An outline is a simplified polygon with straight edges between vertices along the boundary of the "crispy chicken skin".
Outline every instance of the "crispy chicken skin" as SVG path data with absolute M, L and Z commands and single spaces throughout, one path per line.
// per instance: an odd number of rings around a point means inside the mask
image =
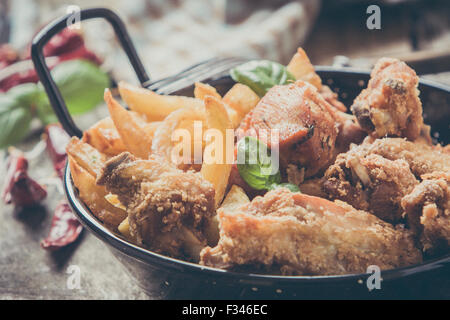
M 365 145 L 361 146 L 356 146 L 347 152 L 339 155 L 333 165 L 329 167 L 324 176 L 323 189 L 330 199 L 338 199 L 346 202 L 358 209 L 368 211 L 374 214 L 378 217 L 386 221 L 394 223 L 399 222 L 402 217 L 403 210 L 400 204 L 402 197 L 410 192 L 419 183 L 411 172 L 408 163 L 403 159 L 391 160 L 387 159 L 379 155 L 368 152 Z
M 422 105 L 419 99 L 419 92 L 417 88 L 419 79 L 414 70 L 409 67 L 403 62 L 396 59 L 386 58 L 382 58 L 376 64 L 371 73 L 371 78 L 366 89 L 364 89 L 356 99 L 351 107 L 352 112 L 356 117 L 361 127 L 373 136 L 377 138 L 387 136 L 407 137 L 410 140 L 414 140 L 420 136 L 421 130 L 423 125 L 422 110 Z
M 419 179 L 423 174 L 427 174 L 437 171 L 449 172 L 450 168 L 450 153 L 445 149 L 447 148 L 440 145 L 432 145 L 419 141 L 412 142 L 401 138 L 392 138 L 374 139 L 370 137 L 367 137 L 362 144 L 363 148 L 369 153 L 377 154 L 387 159 L 393 160 L 402 159 L 408 162 L 412 173 Z
M 412 192 L 404 197 L 401 202 L 410 227 L 417 235 L 420 241 L 420 244 L 424 251 L 435 253 L 450 248 L 450 172 L 435 172 L 431 174 L 427 174 L 423 176 L 424 180 L 420 184 L 416 186 Z
M 274 130 L 278 130 L 279 134 L 280 166 L 285 170 L 289 164 L 295 165 L 300 169 L 304 168 L 306 178 L 314 175 L 326 167 L 333 158 L 335 142 L 338 132 L 334 117 L 334 108 L 322 98 L 315 87 L 300 80 L 292 84 L 275 86 L 263 97 L 255 108 L 243 119 L 237 133 L 238 138 L 250 135 L 255 136 L 271 146 L 270 133 Z
M 364 211 L 359 211 L 340 201 L 332 202 L 324 199 L 291 192 L 286 189 L 281 188 L 270 192 L 263 197 L 257 197 L 250 203 L 232 212 L 223 209 L 218 211 L 221 230 L 219 244 L 215 248 L 208 247 L 201 251 L 201 264 L 214 267 L 229 268 L 245 265 L 264 266 L 269 273 L 279 269 L 284 275 L 327 275 L 365 272 L 368 265 L 377 265 L 383 270 L 418 263 L 422 259 L 420 251 L 414 245 L 412 236 L 408 230 L 393 226 Z
M 323 181 L 323 189 L 330 199 L 338 199 L 346 202 L 359 209 L 368 211 L 387 221 L 395 223 L 401 220 L 403 212 L 401 205 L 401 199 L 412 191 L 419 182 L 423 174 L 430 173 L 434 171 L 448 171 L 450 164 L 450 155 L 444 152 L 440 146 L 432 146 L 419 142 L 411 142 L 401 138 L 391 138 L 375 139 L 368 137 L 361 145 L 353 146 L 348 152 L 338 155 L 334 164 L 329 167 L 325 173 Z
M 107 161 L 100 176 L 97 180 L 98 184 L 105 185 L 108 191 L 117 195 L 120 201 L 127 209 L 131 235 L 137 239 L 138 244 L 141 244 L 154 251 L 176 257 L 182 257 L 194 259 L 197 252 L 206 245 L 204 229 L 208 221 L 215 213 L 214 194 L 214 189 L 212 185 L 202 178 L 200 174 L 191 171 L 185 172 L 176 168 L 163 159 L 153 155 L 147 160 L 139 160 L 129 153 L 125 152 Z

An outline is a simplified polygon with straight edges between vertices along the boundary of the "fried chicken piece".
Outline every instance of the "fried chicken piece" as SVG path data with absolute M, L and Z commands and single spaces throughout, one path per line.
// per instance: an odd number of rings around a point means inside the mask
M 395 223 L 401 221 L 403 210 L 400 204 L 402 197 L 410 192 L 419 183 L 411 172 L 408 163 L 404 160 L 389 160 L 379 155 L 364 152 L 365 146 L 358 146 L 345 153 L 340 154 L 333 165 L 329 167 L 324 176 L 323 189 L 330 199 L 338 199 L 346 202 L 358 209 L 368 211 L 374 214 L 378 217 L 388 222 Z
M 450 172 L 435 172 L 431 174 L 427 174 L 423 176 L 424 180 L 420 184 L 416 186 L 412 192 L 404 197 L 401 202 L 410 227 L 415 232 L 419 239 L 423 250 L 432 253 L 436 253 L 440 251 L 447 251 L 450 247 Z
M 325 173 L 323 181 L 323 189 L 330 199 L 338 199 L 346 202 L 359 209 L 368 211 L 389 222 L 399 222 L 402 217 L 401 199 L 410 192 L 419 182 L 423 174 L 430 173 L 434 171 L 448 171 L 450 164 L 450 155 L 443 152 L 441 147 L 428 145 L 424 143 L 411 142 L 401 138 L 393 138 L 373 139 L 369 137 L 361 145 L 355 146 L 345 153 L 338 155 L 334 164 L 329 167 Z
M 351 107 L 352 111 L 362 128 L 375 137 L 394 136 L 401 137 L 405 137 L 412 141 L 419 137 L 423 125 L 422 110 L 422 105 L 419 99 L 419 92 L 417 88 L 419 79 L 414 70 L 409 67 L 403 62 L 396 59 L 386 58 L 382 58 L 376 63 L 374 68 L 371 73 L 371 78 L 366 89 L 364 89 L 356 99 Z
M 208 247 L 202 250 L 200 263 L 204 265 L 229 269 L 237 266 L 250 265 L 254 267 L 265 266 L 269 272 L 291 275 L 333 275 L 365 272 L 368 265 L 376 265 L 383 269 L 395 268 L 421 262 L 421 251 L 414 247 L 413 237 L 409 231 L 400 227 L 395 227 L 364 211 L 359 211 L 340 201 L 332 202 L 324 199 L 291 192 L 286 189 L 282 188 L 269 192 L 263 197 L 257 197 L 251 202 L 232 212 L 225 210 L 218 210 L 220 225 L 220 240 L 215 248 Z
M 206 247 L 206 239 L 204 235 L 204 228 L 215 213 L 214 192 L 214 187 L 199 174 L 191 171 L 185 172 L 175 167 L 163 159 L 153 155 L 147 160 L 139 160 L 129 153 L 125 152 L 107 161 L 100 176 L 97 180 L 98 184 L 105 185 L 108 191 L 117 195 L 120 201 L 127 209 L 131 235 L 141 244 L 153 251 L 177 257 L 196 259 L 201 248 Z
M 374 139 L 368 136 L 363 143 L 363 153 L 369 153 L 378 154 L 387 159 L 392 160 L 403 159 L 408 163 L 413 174 L 419 179 L 422 175 L 436 171 L 448 172 L 450 169 L 450 153 L 445 149 L 447 148 L 440 145 L 430 145 L 426 143 L 418 141 L 413 142 L 400 138 L 392 138 Z
M 291 164 L 305 170 L 305 177 L 311 177 L 326 167 L 333 160 L 335 142 L 338 132 L 333 113 L 333 109 L 319 94 L 316 88 L 300 80 L 293 84 L 275 86 L 263 97 L 255 108 L 243 119 L 237 133 L 239 139 L 244 136 L 255 136 L 271 147 L 270 136 L 274 129 L 279 131 L 279 144 L 280 166 L 284 170 Z
M 347 111 L 347 107 L 341 102 L 338 99 L 338 95 L 334 92 L 331 89 L 331 88 L 325 85 L 322 85 L 320 90 L 319 91 L 320 95 L 332 106 L 337 110 L 345 113 Z

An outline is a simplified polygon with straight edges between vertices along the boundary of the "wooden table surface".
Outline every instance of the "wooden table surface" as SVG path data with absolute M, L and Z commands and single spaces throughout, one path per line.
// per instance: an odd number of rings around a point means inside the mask
M 115 259 L 104 244 L 90 233 L 85 231 L 77 242 L 64 249 L 54 253 L 47 252 L 40 247 L 40 242 L 48 232 L 53 210 L 62 196 L 55 187 L 49 186 L 49 198 L 43 202 L 42 207 L 20 211 L 0 203 L 0 299 L 147 299 L 152 298 L 143 292 Z M 411 17 L 406 13 L 399 15 L 399 11 L 383 11 L 382 30 L 370 31 L 365 28 L 365 13 L 360 6 L 353 10 L 339 7 L 331 11 L 327 9 L 319 18 L 318 23 L 304 46 L 314 64 L 331 64 L 335 55 L 345 55 L 351 58 L 397 55 L 412 51 L 408 26 Z M 434 28 L 442 29 L 436 36 L 421 41 L 420 45 L 424 48 L 434 48 L 449 47 L 448 11 L 432 7 L 423 14 L 433 20 Z M 30 172 L 41 177 L 52 176 L 52 168 L 48 158 L 44 156 L 32 162 Z M 67 284 L 68 276 L 67 269 L 73 265 L 79 266 L 81 273 L 80 289 L 68 289 Z M 426 76 L 450 85 L 450 73 Z M 28 150 L 39 138 L 34 138 L 19 147 Z

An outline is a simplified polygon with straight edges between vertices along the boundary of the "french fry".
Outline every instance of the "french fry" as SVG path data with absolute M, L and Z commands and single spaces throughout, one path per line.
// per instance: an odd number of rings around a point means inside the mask
M 103 167 L 107 157 L 92 146 L 86 143 L 81 141 L 77 137 L 72 137 L 66 148 L 67 154 L 78 163 L 78 165 L 84 169 L 95 178 L 99 175 Z
M 194 96 L 199 99 L 204 100 L 207 95 L 214 97 L 219 100 L 222 100 L 222 98 L 215 88 L 209 85 L 200 82 L 196 82 L 194 90 Z M 234 129 L 238 127 L 243 117 L 240 114 L 240 113 L 227 103 L 224 104 Z M 254 95 L 253 91 L 252 92 Z
M 147 136 L 146 132 L 138 124 L 130 112 L 123 108 L 112 96 L 112 95 L 108 88 L 105 92 L 104 97 L 108 107 L 111 117 L 118 132 L 127 150 L 136 156 L 144 159 L 148 158 L 151 148 L 152 142 L 151 138 Z
M 218 99 L 222 99 L 221 95 L 219 94 L 215 88 L 207 84 L 205 84 L 200 82 L 196 82 L 195 84 L 194 93 L 194 97 L 203 101 L 204 99 L 207 95 L 212 96 Z
M 243 84 L 237 83 L 227 92 L 223 98 L 224 102 L 237 112 L 239 124 L 248 112 L 249 112 L 257 105 L 260 99 L 258 95 L 251 89 L 247 86 Z
M 123 143 L 118 132 L 117 131 L 111 118 L 108 117 L 99 121 L 90 128 L 83 133 L 82 141 L 89 144 L 101 152 L 109 156 L 114 156 L 126 151 L 125 145 Z
M 250 202 L 250 201 L 247 195 L 244 190 L 240 187 L 236 185 L 233 185 L 228 193 L 222 203 L 221 208 L 223 208 L 231 211 L 236 209 L 245 204 Z
M 134 86 L 124 82 L 120 82 L 118 86 L 121 97 L 129 107 L 132 110 L 147 116 L 148 121 L 161 121 L 172 112 L 181 108 L 188 107 L 201 107 L 203 104 L 202 100 L 190 97 L 178 96 L 160 95 L 150 90 Z
M 157 154 L 164 155 L 169 161 L 173 162 L 172 155 L 173 149 L 178 142 L 172 140 L 172 134 L 178 129 L 185 129 L 189 134 L 189 140 L 183 140 L 182 143 L 183 150 L 188 150 L 185 148 L 190 148 L 191 152 L 191 157 L 189 162 L 193 164 L 194 154 L 194 149 L 195 145 L 201 145 L 203 151 L 203 143 L 202 134 L 198 135 L 194 133 L 194 122 L 196 121 L 205 122 L 205 114 L 204 105 L 200 108 L 196 107 L 188 107 L 174 111 L 157 127 L 154 134 L 152 146 L 152 152 Z M 186 169 L 187 167 L 182 164 L 178 164 L 179 168 Z
M 226 158 L 227 153 L 226 132 L 227 129 L 232 129 L 232 124 L 230 120 L 225 106 L 223 102 L 216 98 L 211 96 L 206 96 L 204 101 L 205 105 L 206 121 L 208 129 L 214 129 L 219 130 L 222 135 L 223 140 L 222 143 L 222 154 L 223 156 L 220 163 L 205 163 L 205 158 L 203 159 L 204 163 L 202 164 L 201 173 L 206 180 L 212 183 L 215 189 L 215 199 L 216 207 L 218 207 L 222 200 L 228 183 L 228 179 L 230 174 L 232 165 Z M 211 141 L 210 144 L 215 143 L 215 141 Z
M 134 242 L 136 241 L 135 237 L 132 236 L 130 230 L 129 220 L 127 216 L 119 225 L 118 227 L 118 231 L 127 239 Z
M 311 63 L 308 57 L 303 49 L 299 47 L 296 54 L 293 57 L 287 66 L 287 70 L 292 73 L 297 80 L 302 80 L 307 82 L 313 85 L 320 91 L 322 86 L 321 79 L 315 71 L 314 67 Z
M 245 204 L 249 203 L 250 201 L 244 190 L 240 187 L 234 184 L 230 189 L 222 203 L 220 207 L 228 210 L 232 211 L 236 209 Z M 205 235 L 207 239 L 209 246 L 215 246 L 219 239 L 219 222 L 216 214 L 208 222 L 205 228 Z
M 77 161 L 74 157 L 69 156 L 69 165 L 73 181 L 79 192 L 79 195 L 81 199 L 89 208 L 94 215 L 100 220 L 106 224 L 115 228 L 127 217 L 127 212 L 112 205 L 105 199 L 107 193 L 105 187 L 97 185 L 95 176 L 86 170 Z

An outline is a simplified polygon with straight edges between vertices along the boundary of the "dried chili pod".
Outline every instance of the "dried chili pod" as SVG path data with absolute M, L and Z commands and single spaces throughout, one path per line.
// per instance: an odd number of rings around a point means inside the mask
M 26 207 L 35 205 L 45 198 L 47 195 L 46 189 L 30 177 L 29 177 L 27 172 L 28 168 L 28 162 L 22 153 L 15 149 L 10 152 L 7 164 L 7 172 L 6 172 L 4 188 L 2 194 L 3 201 L 7 204 L 14 204 L 15 206 Z
M 55 171 L 62 180 L 67 157 L 66 151 L 66 147 L 70 140 L 70 137 L 65 131 L 59 124 L 51 124 L 45 127 L 45 134 L 46 148 L 49 155 L 52 161 Z
M 44 249 L 53 251 L 72 243 L 76 240 L 82 231 L 82 227 L 80 223 L 65 200 L 62 200 L 57 206 L 53 216 L 49 234 L 41 243 L 41 245 Z

